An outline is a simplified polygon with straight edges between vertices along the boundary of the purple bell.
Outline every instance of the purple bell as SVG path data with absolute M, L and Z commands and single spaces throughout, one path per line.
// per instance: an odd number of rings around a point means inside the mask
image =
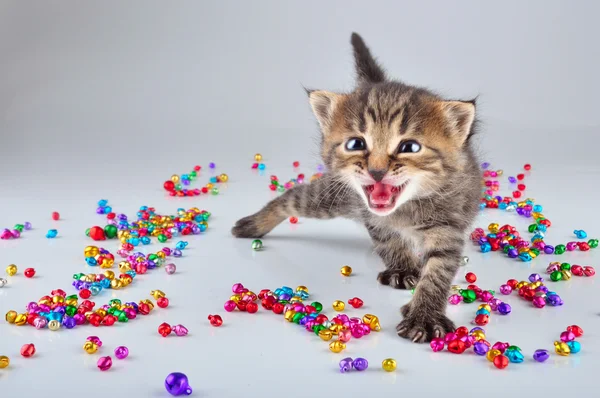
M 171 395 L 175 396 L 184 395 L 188 395 L 192 394 L 192 389 L 189 385 L 187 376 L 185 374 L 177 372 L 169 374 L 165 380 L 165 388 Z

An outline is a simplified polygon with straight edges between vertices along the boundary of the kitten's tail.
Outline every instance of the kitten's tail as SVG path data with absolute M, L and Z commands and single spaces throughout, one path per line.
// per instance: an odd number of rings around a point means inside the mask
M 353 47 L 357 77 L 359 83 L 367 82 L 372 83 L 379 83 L 385 81 L 386 77 L 383 70 L 372 56 L 369 49 L 364 42 L 361 36 L 353 31 L 351 38 L 351 43 Z

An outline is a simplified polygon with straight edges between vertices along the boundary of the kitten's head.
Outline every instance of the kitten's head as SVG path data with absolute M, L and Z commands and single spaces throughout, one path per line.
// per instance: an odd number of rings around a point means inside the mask
M 354 50 L 357 78 L 357 86 L 353 92 L 344 94 L 318 90 L 309 91 L 310 103 L 320 125 L 322 133 L 321 154 L 328 169 L 354 187 L 372 212 L 381 216 L 390 214 L 407 201 L 439 193 L 450 174 L 460 173 L 467 164 L 469 139 L 472 135 L 475 115 L 475 101 L 446 101 L 424 89 L 406 85 L 400 82 L 388 80 L 384 72 L 373 58 L 360 36 L 354 33 L 351 40 Z

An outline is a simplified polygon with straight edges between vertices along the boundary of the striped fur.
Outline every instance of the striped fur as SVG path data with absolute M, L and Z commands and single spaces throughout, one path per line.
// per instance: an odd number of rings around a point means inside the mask
M 474 102 L 447 101 L 427 90 L 388 80 L 359 36 L 354 33 L 352 39 L 357 71 L 357 87 L 352 93 L 340 94 L 323 91 L 309 91 L 309 99 L 322 131 L 321 154 L 329 171 L 312 183 L 294 187 L 269 203 L 258 212 L 238 221 L 231 232 L 237 237 L 252 238 L 264 236 L 289 216 L 323 219 L 342 217 L 362 222 L 371 236 L 375 249 L 387 268 L 378 275 L 379 283 L 400 289 L 415 289 L 413 299 L 400 310 L 404 318 L 397 328 L 398 335 L 420 343 L 454 330 L 453 322 L 445 316 L 447 294 L 460 263 L 467 231 L 477 213 L 481 184 L 478 163 L 470 142 L 474 131 Z M 404 187 L 389 211 L 374 211 L 363 188 L 380 180 L 390 186 Z M 416 153 L 399 153 L 397 148 L 408 140 L 418 142 L 422 149 Z M 366 150 L 348 151 L 346 143 L 357 136 L 366 143 Z

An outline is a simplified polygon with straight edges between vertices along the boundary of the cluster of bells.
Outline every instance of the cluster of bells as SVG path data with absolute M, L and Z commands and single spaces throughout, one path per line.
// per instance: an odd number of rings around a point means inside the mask
M 188 196 L 198 196 L 201 194 L 211 193 L 216 196 L 219 192 L 219 188 L 215 184 L 220 183 L 224 183 L 228 181 L 228 175 L 224 173 L 210 178 L 208 183 L 202 188 L 191 189 L 183 188 L 190 185 L 197 177 L 200 170 L 200 166 L 196 166 L 189 174 L 176 175 L 172 175 L 170 179 L 164 182 L 163 187 L 169 194 L 171 196 L 183 197 Z
M 582 251 L 587 251 L 591 248 L 598 248 L 598 239 L 591 239 L 587 241 L 569 242 L 565 245 L 561 244 L 554 246 L 544 243 L 545 231 L 552 224 L 539 213 L 533 213 L 536 223 L 529 226 L 528 231 L 534 234 L 530 241 L 521 238 L 516 228 L 510 225 L 505 225 L 501 227 L 497 223 L 493 223 L 488 226 L 489 233 L 486 235 L 484 230 L 480 228 L 476 228 L 471 234 L 471 240 L 479 245 L 482 252 L 497 251 L 501 250 L 511 258 L 518 258 L 525 262 L 530 261 L 542 253 L 549 254 L 562 254 L 568 251 L 574 251 L 578 249 Z M 576 236 L 587 236 L 584 231 L 576 231 Z
M 566 328 L 568 329 L 560 334 L 560 340 L 554 342 L 555 352 L 559 355 L 566 356 L 580 352 L 581 348 L 581 344 L 577 341 L 575 339 L 583 335 L 583 329 L 576 325 L 572 325 Z
M 46 328 L 55 331 L 63 327 L 69 329 L 81 325 L 90 324 L 97 327 L 102 326 L 113 326 L 116 322 L 125 323 L 135 318 L 139 315 L 148 315 L 154 308 L 154 304 L 150 299 L 142 300 L 138 303 L 132 302 L 123 303 L 118 299 L 113 299 L 106 304 L 94 310 L 95 303 L 86 299 L 79 303 L 77 295 L 67 296 L 63 289 L 52 290 L 50 295 L 41 297 L 37 302 L 31 302 L 27 305 L 25 313 L 18 313 L 13 310 L 7 312 L 5 318 L 8 323 L 20 326 L 28 324 L 38 329 Z
M 284 183 L 280 182 L 276 175 L 270 175 L 270 181 L 269 188 L 271 191 L 284 192 L 287 190 L 292 188 L 297 185 L 304 183 L 305 179 L 305 175 L 303 173 L 299 173 L 296 178 L 292 178 L 288 181 Z M 319 172 L 314 174 L 310 177 L 310 183 L 321 177 L 324 174 Z
M 368 367 L 368 361 L 363 358 L 359 358 L 353 359 L 349 357 L 341 360 L 339 363 L 340 373 L 346 373 L 354 369 L 358 371 L 365 371 Z M 391 358 L 387 358 L 382 361 L 382 368 L 387 372 L 392 372 L 396 370 L 397 364 L 395 360 Z
M 130 222 L 125 214 L 118 214 L 111 212 L 106 215 L 108 225 L 104 228 L 96 226 L 86 230 L 86 235 L 95 240 L 118 238 L 128 252 L 140 244 L 146 245 L 151 243 L 150 237 L 156 237 L 159 242 L 164 243 L 176 236 L 197 235 L 207 230 L 211 213 L 194 207 L 187 210 L 179 208 L 176 215 L 163 215 L 157 214 L 155 208 L 142 205 L 137 213 L 137 219 Z
M 456 354 L 461 354 L 472 347 L 475 354 L 486 357 L 496 367 L 500 369 L 506 368 L 509 363 L 522 363 L 525 359 L 519 347 L 508 343 L 501 342 L 497 342 L 492 345 L 486 340 L 485 331 L 481 327 L 476 327 L 470 330 L 467 327 L 461 326 L 454 332 L 446 334 L 443 338 L 435 338 L 431 341 L 430 346 L 435 353 L 444 350 L 447 346 L 447 350 Z M 571 325 L 560 336 L 560 340 L 554 343 L 556 353 L 565 356 L 570 354 L 579 352 L 582 346 L 574 339 L 583 335 L 583 331 L 578 325 Z M 532 357 L 537 362 L 544 362 L 549 358 L 549 354 L 547 350 L 539 349 L 534 352 Z
M 291 287 L 284 286 L 273 291 L 266 289 L 261 290 L 258 295 L 246 288 L 241 283 L 237 283 L 232 286 L 233 295 L 224 303 L 224 308 L 228 313 L 236 309 L 252 313 L 258 311 L 258 306 L 255 301 L 260 300 L 263 308 L 278 314 L 283 314 L 285 320 L 303 326 L 307 331 L 315 333 L 324 341 L 329 341 L 336 337 L 338 338 L 329 344 L 329 349 L 333 352 L 338 353 L 344 350 L 348 341 L 352 338 L 360 338 L 372 331 L 381 331 L 381 326 L 377 316 L 368 313 L 361 318 L 351 318 L 344 314 L 339 314 L 330 320 L 326 315 L 321 313 L 323 306 L 320 302 L 312 302 L 309 306 L 302 303 L 309 298 L 308 289 L 304 286 L 298 286 L 295 291 Z M 355 298 L 349 300 L 353 305 L 362 306 L 362 300 Z M 339 310 L 344 303 L 335 301 L 334 308 L 337 304 Z
M 101 340 L 96 336 L 88 336 L 83 346 L 84 351 L 89 354 L 93 354 L 97 352 L 103 344 Z M 109 356 L 105 356 L 99 358 L 97 362 L 97 366 L 101 371 L 105 371 L 109 370 L 112 366 L 112 358 Z M 129 355 L 129 351 L 127 347 L 123 346 L 119 346 L 114 349 L 114 354 L 116 358 L 121 360 L 127 358 Z
M 94 296 L 98 294 L 104 289 L 113 289 L 117 290 L 125 287 L 132 283 L 137 274 L 144 274 L 149 270 L 163 266 L 166 262 L 167 257 L 172 255 L 178 257 L 182 255 L 181 251 L 187 247 L 188 243 L 184 241 L 177 242 L 176 249 L 172 249 L 165 247 L 157 252 L 146 255 L 140 252 L 131 253 L 132 247 L 125 247 L 116 251 L 120 256 L 126 260 L 119 262 L 118 267 L 121 274 L 117 277 L 115 273 L 108 269 L 102 273 L 97 274 L 91 273 L 90 274 L 78 273 L 73 275 L 73 286 L 80 291 L 81 298 L 89 298 L 90 294 Z M 87 246 L 83 252 L 87 262 L 90 266 L 94 263 L 102 268 L 111 268 L 114 263 L 114 258 L 112 254 L 105 250 L 92 246 Z M 172 274 L 176 271 L 176 266 L 170 263 L 165 265 L 165 270 L 168 274 Z
M 531 302 L 533 307 L 542 308 L 547 305 L 552 306 L 561 306 L 565 303 L 558 294 L 549 290 L 547 286 L 544 285 L 544 280 L 540 274 L 534 273 L 529 275 L 528 281 L 518 281 L 514 279 L 507 280 L 507 283 L 500 286 L 500 292 L 505 295 L 510 295 L 513 291 L 517 291 L 519 296 L 523 299 Z
M 23 232 L 23 231 L 27 231 L 32 229 L 32 225 L 30 222 L 26 222 L 22 224 L 16 224 L 11 231 L 9 228 L 4 228 L 0 234 L 0 239 L 4 240 L 15 239 L 19 238 Z
M 456 292 L 448 298 L 448 302 L 453 305 L 457 305 L 462 302 L 467 303 L 472 303 L 478 300 L 483 303 L 478 308 L 475 321 L 478 325 L 482 326 L 488 323 L 491 311 L 496 311 L 502 315 L 508 315 L 512 310 L 510 305 L 495 297 L 494 298 L 495 292 L 492 290 L 483 290 L 476 285 L 472 284 L 465 289 L 463 289 L 457 285 L 452 286 L 452 290 Z
M 571 265 L 569 263 L 551 262 L 546 270 L 549 275 L 550 273 L 550 279 L 555 282 L 563 280 L 565 281 L 571 279 L 572 275 L 581 277 L 582 276 L 591 277 L 595 275 L 595 271 L 594 267 L 590 266 Z
M 182 325 L 178 325 L 172 326 L 165 322 L 158 326 L 158 332 L 162 337 L 166 337 L 173 333 L 177 336 L 181 337 L 185 336 L 189 333 L 188 329 L 184 326 Z
M 497 342 L 492 345 L 486 340 L 485 330 L 480 327 L 475 327 L 470 330 L 466 326 L 461 326 L 455 330 L 455 332 L 448 333 L 442 338 L 434 338 L 430 343 L 431 349 L 435 352 L 443 351 L 445 347 L 450 352 L 457 354 L 461 354 L 472 347 L 475 354 L 486 357 L 497 368 L 502 369 L 507 367 L 510 362 L 515 363 L 519 363 L 523 362 L 524 358 L 519 347 L 507 343 Z M 538 358 L 542 358 L 542 353 L 537 353 Z

